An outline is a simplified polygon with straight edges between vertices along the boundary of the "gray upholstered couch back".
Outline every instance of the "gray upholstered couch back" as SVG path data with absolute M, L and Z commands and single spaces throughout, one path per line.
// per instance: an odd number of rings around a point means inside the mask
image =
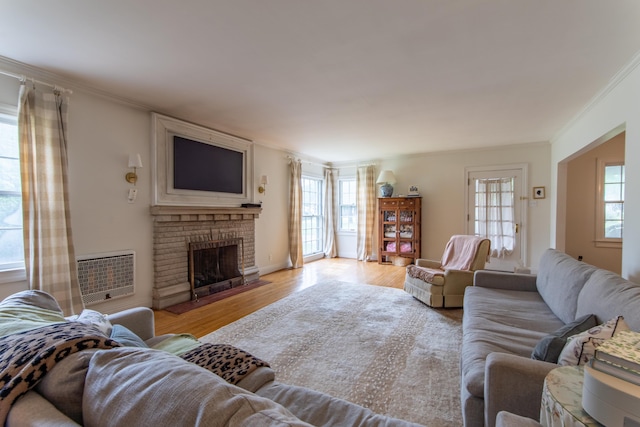
M 600 322 L 604 322 L 618 315 L 622 315 L 632 330 L 640 331 L 640 285 L 626 280 L 616 274 L 576 260 L 566 254 L 553 249 L 547 249 L 541 258 L 539 271 L 536 281 L 537 290 L 555 315 L 566 323 L 570 322 L 583 315 L 590 314 L 595 314 Z

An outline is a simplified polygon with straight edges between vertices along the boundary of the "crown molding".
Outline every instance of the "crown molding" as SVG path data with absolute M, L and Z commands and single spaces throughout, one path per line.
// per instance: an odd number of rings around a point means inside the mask
M 88 84 L 85 84 L 43 69 L 2 56 L 0 56 L 0 69 L 16 75 L 23 75 L 28 79 L 35 79 L 55 85 L 78 91 L 117 103 L 138 109 L 149 111 L 153 111 L 155 108 L 149 105 L 116 95 Z
M 601 90 L 568 122 L 550 139 L 552 144 L 559 140 L 564 134 L 580 120 L 590 111 L 605 98 L 623 81 L 640 65 L 640 51 L 638 51 L 631 60 L 614 75 L 605 87 Z

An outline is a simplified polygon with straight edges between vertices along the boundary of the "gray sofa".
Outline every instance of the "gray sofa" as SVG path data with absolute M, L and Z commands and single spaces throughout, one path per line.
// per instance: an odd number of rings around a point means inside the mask
M 463 332 L 461 358 L 461 402 L 465 426 L 495 426 L 498 413 L 504 411 L 536 420 L 539 419 L 542 389 L 545 376 L 556 364 L 530 358 L 534 348 L 545 337 L 581 317 L 593 314 L 600 324 L 621 315 L 631 330 L 640 331 L 640 285 L 628 281 L 613 273 L 576 260 L 554 249 L 548 249 L 541 258 L 537 275 L 529 275 L 481 271 L 475 273 L 473 287 L 466 288 L 464 299 Z
M 154 337 L 154 317 L 151 309 L 135 308 L 111 315 L 100 319 L 96 322 L 81 326 L 94 331 L 96 327 L 121 325 L 133 333 L 119 341 L 111 334 L 112 339 L 126 346 L 100 350 L 84 349 L 61 357 L 34 386 L 11 405 L 0 399 L 0 415 L 6 416 L 6 426 L 113 426 L 152 425 L 191 426 L 357 426 L 406 427 L 418 425 L 376 414 L 367 409 L 313 390 L 276 382 L 273 371 L 267 366 L 258 367 L 234 386 L 208 370 L 167 351 L 169 341 L 180 342 L 179 335 Z M 64 319 L 53 297 L 37 291 L 27 291 L 0 301 L 0 348 L 6 337 L 22 334 L 37 334 L 39 322 L 44 318 L 47 327 L 69 326 L 69 321 L 79 322 L 83 319 Z M 20 350 L 2 355 L 5 360 L 21 354 Z M 198 345 L 196 338 L 184 336 L 183 345 L 190 340 Z M 20 332 L 6 333 L 17 325 Z M 27 309 L 23 319 L 21 310 L 25 304 Z M 7 363 L 1 363 L 0 367 L 7 368 Z M 145 344 L 136 345 L 138 339 Z

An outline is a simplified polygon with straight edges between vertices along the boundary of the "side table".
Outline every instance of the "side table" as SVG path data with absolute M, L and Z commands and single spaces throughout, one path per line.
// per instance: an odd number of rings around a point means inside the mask
M 568 366 L 564 366 L 551 370 L 545 379 L 543 388 L 540 415 L 540 423 L 546 427 L 564 427 L 603 426 L 585 412 L 582 406 L 582 395 L 584 375 L 583 367 Z

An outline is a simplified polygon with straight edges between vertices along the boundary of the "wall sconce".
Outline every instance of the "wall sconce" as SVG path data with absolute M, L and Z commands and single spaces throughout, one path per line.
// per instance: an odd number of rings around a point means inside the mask
M 383 184 L 380 188 L 380 193 L 381 197 L 391 197 L 393 193 L 393 188 L 392 184 L 396 184 L 396 178 L 394 174 L 391 170 L 385 170 L 380 173 L 377 179 L 376 184 Z
M 262 194 L 262 193 L 266 193 L 266 186 L 268 183 L 268 176 L 264 175 L 262 175 L 260 179 L 260 184 L 261 184 L 258 188 L 258 192 Z
M 137 181 L 138 177 L 136 172 L 137 168 L 143 168 L 140 153 L 136 154 L 129 154 L 128 168 L 133 168 L 133 172 L 128 172 L 125 176 L 126 181 L 130 183 L 135 185 Z

